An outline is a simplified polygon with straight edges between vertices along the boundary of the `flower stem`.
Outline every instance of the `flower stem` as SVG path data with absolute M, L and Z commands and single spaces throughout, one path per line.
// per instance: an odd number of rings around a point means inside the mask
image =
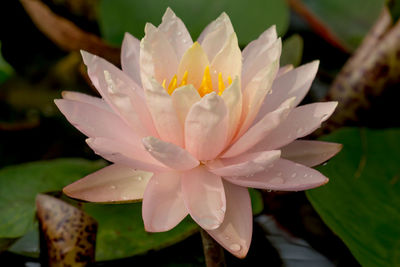
M 224 254 L 224 249 L 204 230 L 202 229 L 200 230 L 202 239 L 204 255 L 205 255 L 206 265 L 208 267 L 219 267 L 226 266 Z

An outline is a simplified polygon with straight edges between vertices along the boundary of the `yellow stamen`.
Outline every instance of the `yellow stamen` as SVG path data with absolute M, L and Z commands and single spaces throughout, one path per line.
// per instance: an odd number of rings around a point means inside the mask
M 165 90 L 166 86 L 166 79 L 164 79 L 162 83 L 162 86 Z
M 213 92 L 212 86 L 212 82 L 210 73 L 210 69 L 208 65 L 205 69 L 204 74 L 200 88 L 198 88 L 198 91 L 201 97 L 202 97 L 207 94 Z
M 176 88 L 177 82 L 177 75 L 174 75 L 168 87 L 168 94 L 170 94 L 171 95 Z
M 221 95 L 222 95 L 223 92 L 225 88 L 225 85 L 223 81 L 222 74 L 223 73 L 219 72 L 218 77 L 218 87 L 219 91 L 218 94 Z
M 183 86 L 187 84 L 188 72 L 189 71 L 185 71 L 181 82 L 179 86 Z
M 228 83 L 229 85 L 232 84 L 232 80 L 231 76 L 228 76 Z

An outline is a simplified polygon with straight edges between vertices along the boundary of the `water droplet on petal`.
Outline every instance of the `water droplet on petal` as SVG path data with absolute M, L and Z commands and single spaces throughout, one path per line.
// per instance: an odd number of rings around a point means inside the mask
M 220 224 L 215 218 L 211 217 L 202 217 L 198 218 L 198 223 L 202 226 L 206 227 L 208 229 L 217 229 Z
M 239 251 L 240 249 L 241 251 L 241 246 L 240 245 L 235 243 L 236 244 L 232 244 L 229 246 L 229 250 L 230 249 L 235 252 Z
M 329 163 L 326 162 L 321 165 L 325 166 Z
M 112 185 L 111 184 L 110 189 L 115 190 L 116 188 L 116 186 L 115 185 Z
M 182 32 L 178 31 L 177 34 L 179 36 L 183 35 L 182 34 Z
M 140 176 L 139 175 L 136 179 L 139 181 L 141 181 L 143 178 Z
M 223 237 L 226 239 L 224 240 L 230 240 L 230 237 L 228 236 Z
M 304 177 L 307 177 L 309 175 L 305 174 L 304 173 Z
M 298 128 L 297 130 L 297 134 L 301 134 L 303 131 L 303 129 L 302 128 Z
M 294 173 L 290 176 L 293 178 L 297 176 L 297 173 Z

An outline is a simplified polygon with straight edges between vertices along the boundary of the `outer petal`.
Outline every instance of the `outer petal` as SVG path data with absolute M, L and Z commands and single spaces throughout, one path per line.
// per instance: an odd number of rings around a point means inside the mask
M 297 140 L 282 148 L 282 157 L 289 160 L 299 163 L 306 166 L 312 167 L 320 164 L 326 161 L 335 155 L 341 150 L 343 146 L 342 144 L 326 142 L 318 141 Z
M 247 189 L 230 183 L 226 181 L 223 181 L 226 195 L 227 209 L 224 220 L 220 227 L 214 230 L 207 230 L 208 233 L 220 244 L 231 253 L 239 258 L 244 258 L 249 250 L 252 234 L 253 220 L 250 196 Z
M 92 105 L 109 112 L 114 113 L 114 112 L 110 107 L 103 99 L 78 92 L 68 91 L 63 91 L 62 94 L 63 99 L 76 101 L 79 102 Z
M 250 150 L 251 152 L 269 150 L 279 148 L 290 143 L 296 139 L 308 135 L 319 127 L 333 112 L 337 106 L 337 102 L 323 102 L 321 103 L 314 103 L 298 107 L 292 110 L 285 121 L 267 135 L 264 138 L 258 145 Z
M 242 64 L 242 60 L 241 51 L 239 47 L 237 37 L 235 33 L 232 33 L 227 39 L 226 43 L 223 47 L 215 56 L 211 63 L 210 70 L 211 68 L 211 75 L 213 84 L 213 88 L 218 88 L 218 73 L 222 72 L 223 78 L 227 79 L 228 76 L 235 78 L 237 77 L 241 77 Z
M 187 116 L 185 124 L 185 139 L 186 149 L 199 160 L 210 160 L 215 158 L 224 148 L 227 136 L 228 124 L 227 109 L 222 98 L 213 92 L 204 96 L 200 101 L 193 105 Z
M 199 35 L 198 41 L 204 49 L 208 57 L 211 62 L 218 53 L 225 45 L 228 39 L 234 31 L 230 20 L 228 15 L 224 11 L 218 18 L 207 26 L 203 32 Z
M 266 114 L 276 109 L 282 102 L 291 97 L 296 97 L 295 106 L 296 106 L 301 102 L 308 91 L 314 79 L 318 69 L 319 61 L 313 61 L 313 62 L 303 65 L 284 74 L 280 77 L 274 81 L 270 92 L 265 99 L 255 120 L 256 123 L 260 119 Z
M 229 148 L 226 151 L 221 157 L 225 158 L 236 156 L 248 150 L 266 137 L 271 132 L 276 128 L 286 119 L 289 113 L 293 106 L 294 99 L 292 98 L 286 101 L 276 110 L 264 116 L 264 118 L 251 128 L 242 136 Z
M 74 126 L 88 137 L 103 137 L 116 140 L 120 140 L 132 144 L 140 144 L 140 140 L 128 126 L 113 112 L 84 102 L 79 102 L 71 100 L 58 99 L 54 102 L 68 120 Z
M 112 108 L 126 123 L 132 127 L 136 134 L 140 136 L 157 135 L 153 125 L 152 120 L 145 103 L 144 98 L 143 90 L 124 73 L 119 69 L 110 63 L 101 58 L 92 55 L 86 52 L 82 51 L 82 54 L 88 67 L 88 74 L 92 82 L 103 98 Z
M 240 82 L 237 77 L 230 86 L 224 90 L 221 96 L 224 101 L 226 106 L 228 110 L 228 115 L 229 119 L 228 124 L 228 129 L 227 144 L 231 141 L 235 134 L 240 120 L 242 109 L 242 94 L 240 86 Z
M 142 141 L 147 151 L 156 159 L 165 165 L 173 169 L 182 171 L 191 169 L 196 167 L 201 163 L 195 158 L 188 152 L 184 149 L 171 143 L 164 142 L 161 140 L 154 137 L 145 137 Z
M 294 66 L 291 64 L 287 64 L 289 65 L 286 65 L 282 67 L 281 66 L 276 76 L 276 79 L 290 71 L 293 70 Z
M 199 88 L 201 84 L 205 68 L 209 65 L 209 60 L 208 62 L 207 56 L 202 48 L 198 42 L 195 42 L 185 53 L 182 58 L 178 68 L 177 76 L 179 81 L 181 81 L 186 71 L 189 73 L 187 78 L 188 84 L 192 84 L 195 88 Z
M 277 40 L 277 36 L 276 27 L 277 26 L 273 25 L 262 33 L 257 39 L 249 43 L 244 49 L 242 53 L 243 57 L 243 60 L 245 64 L 249 64 L 254 60 L 256 59 L 258 55 L 267 49 Z
M 256 75 L 254 75 L 245 88 L 243 87 L 245 83 L 242 79 L 242 88 L 244 88 L 243 99 L 243 108 L 241 120 L 241 127 L 238 133 L 237 137 L 239 137 L 247 130 L 254 120 L 267 94 L 271 88 L 273 82 L 277 72 L 279 68 L 279 59 L 281 48 L 281 42 L 279 38 L 270 49 L 275 52 L 270 52 L 271 57 L 265 63 L 265 67 L 260 70 Z M 244 80 L 245 77 L 242 76 Z
M 183 147 L 183 130 L 179 120 L 170 96 L 165 90 L 158 82 L 153 79 L 151 83 L 151 87 L 145 90 L 147 104 L 153 119 L 156 128 L 162 140 L 173 143 L 182 147 Z
M 183 201 L 181 189 L 181 175 L 176 172 L 168 172 L 166 173 L 161 173 L 153 175 L 148 184 L 144 193 L 142 208 L 142 215 L 146 231 L 151 232 L 161 232 L 170 230 L 178 224 L 188 213 Z
M 141 149 L 134 147 L 122 142 L 104 138 L 90 138 L 85 141 L 95 152 L 95 153 L 112 162 L 122 165 L 130 167 L 130 168 L 143 170 L 151 172 L 157 172 L 170 171 L 170 169 L 161 164 L 148 154 L 147 151 L 142 151 Z
M 142 87 L 142 84 L 140 74 L 140 41 L 129 33 L 125 33 L 121 49 L 121 66 L 123 71 L 128 74 L 139 87 Z
M 167 85 L 175 74 L 177 70 L 179 62 L 174 49 L 168 40 L 163 31 L 159 30 L 151 24 L 147 23 L 145 27 L 145 37 L 141 40 L 140 60 L 141 76 L 143 85 L 145 89 L 151 89 L 151 79 L 154 78 L 161 83 L 165 79 L 167 79 Z
M 182 184 L 182 191 L 185 204 L 192 218 L 203 228 L 207 230 L 217 229 L 223 221 L 226 209 L 226 201 L 224 188 L 220 177 L 207 171 L 205 167 L 199 165 L 199 167 L 183 173 Z
M 193 43 L 190 35 L 187 29 L 181 19 L 177 17 L 173 11 L 168 7 L 162 19 L 162 23 L 159 25 L 158 29 L 164 33 L 167 39 L 171 45 L 174 49 L 176 54 L 179 61 L 185 52 Z
M 299 164 L 283 159 L 279 159 L 270 165 L 273 165 L 264 171 L 249 177 L 223 177 L 230 182 L 241 186 L 281 191 L 298 191 L 305 190 L 317 187 L 327 183 L 330 180 L 315 170 Z
M 175 89 L 171 96 L 172 98 L 172 102 L 182 127 L 184 127 L 186 118 L 189 111 L 192 106 L 197 102 L 201 100 L 201 98 L 198 92 L 193 86 L 194 85 L 188 84 L 190 85 L 183 86 L 179 88 Z
M 114 164 L 104 168 L 81 179 L 67 186 L 63 190 L 63 192 L 70 197 L 86 201 L 95 202 L 117 202 L 141 200 L 146 186 L 152 175 L 152 173 L 141 171 L 137 171 L 131 168 Z
M 209 167 L 210 172 L 223 177 L 228 176 L 250 176 L 261 171 L 263 171 L 273 162 L 279 158 L 281 153 L 280 150 L 273 150 L 269 151 L 259 152 L 257 153 L 245 154 L 232 158 L 217 160 L 206 165 Z

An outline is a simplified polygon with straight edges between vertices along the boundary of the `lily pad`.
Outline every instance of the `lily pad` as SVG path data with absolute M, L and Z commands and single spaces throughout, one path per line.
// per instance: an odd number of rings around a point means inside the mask
M 280 60 L 280 65 L 283 66 L 290 64 L 296 67 L 301 63 L 303 51 L 303 39 L 300 35 L 296 34 L 294 34 L 288 38 L 283 42 L 282 53 Z
M 307 191 L 308 198 L 325 223 L 342 239 L 362 266 L 400 266 L 400 167 L 399 163 L 400 155 L 400 129 L 375 130 L 351 128 L 346 128 L 338 131 L 321 139 L 328 141 L 338 142 L 344 145 L 344 149 L 326 165 L 317 169 L 330 178 L 330 183 L 320 188 Z
M 197 1 L 175 0 L 150 0 L 146 1 L 138 0 L 101 0 L 99 10 L 99 19 L 102 33 L 106 40 L 116 45 L 121 44 L 125 32 L 129 32 L 138 38 L 142 38 L 144 33 L 144 27 L 146 22 L 150 22 L 157 25 L 161 22 L 161 18 L 167 7 L 171 7 L 177 15 L 183 20 L 194 39 L 196 39 L 207 24 L 218 17 L 224 11 L 230 16 L 241 45 L 246 44 L 255 38 L 270 26 L 276 24 L 279 35 L 283 35 L 287 30 L 289 22 L 289 11 L 285 1 L 279 0 L 253 0 L 244 7 L 242 0 L 221 0 L 217 1 L 209 0 Z
M 384 0 L 354 0 L 350 1 L 344 0 L 301 0 L 305 5 L 322 25 L 337 38 L 344 47 L 350 51 L 354 51 L 377 19 L 386 1 Z

